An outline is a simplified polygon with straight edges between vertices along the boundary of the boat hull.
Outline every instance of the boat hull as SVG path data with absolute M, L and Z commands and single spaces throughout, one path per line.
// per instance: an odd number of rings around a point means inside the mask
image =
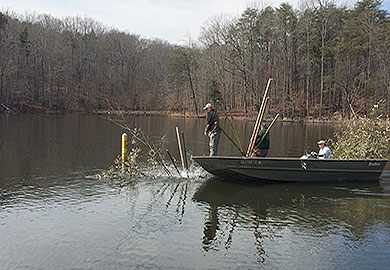
M 232 179 L 255 180 L 270 182 L 307 182 L 340 181 L 379 181 L 383 172 L 388 160 L 329 160 L 309 159 L 287 158 L 256 158 L 234 157 L 199 157 L 192 157 L 198 164 L 211 174 L 224 178 Z

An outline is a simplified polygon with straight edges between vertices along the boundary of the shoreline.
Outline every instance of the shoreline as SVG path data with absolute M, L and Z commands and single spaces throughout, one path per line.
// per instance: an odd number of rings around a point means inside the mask
M 69 111 L 65 112 L 61 111 L 52 111 L 40 110 L 38 111 L 20 112 L 12 111 L 5 112 L 7 111 L 0 112 L 0 115 L 6 115 L 13 114 L 11 115 L 31 114 L 29 115 L 38 114 L 45 114 L 50 115 L 63 114 L 75 114 L 98 115 L 118 115 L 122 114 L 126 115 L 149 116 L 163 116 L 175 118 L 205 118 L 206 114 L 202 112 L 198 115 L 192 112 L 185 112 L 159 111 L 140 111 L 118 110 L 96 110 L 92 111 L 74 110 Z M 339 117 L 331 119 L 320 119 L 312 117 L 294 119 L 285 117 L 286 118 L 279 118 L 278 121 L 294 123 L 342 123 L 349 120 L 348 118 L 343 118 Z M 251 111 L 246 114 L 234 112 L 229 114 L 235 119 L 244 120 L 255 121 L 257 116 L 257 112 Z M 221 119 L 225 119 L 226 117 L 223 112 L 219 111 L 219 115 Z M 263 121 L 272 121 L 272 117 L 266 117 Z
M 104 110 L 100 111 L 96 111 L 91 114 L 109 115 L 112 114 L 117 114 L 147 116 L 163 116 L 175 118 L 206 118 L 206 114 L 202 112 L 201 114 L 197 115 L 195 113 L 189 112 L 181 113 L 183 112 L 158 111 L 115 111 Z M 296 123 L 341 123 L 346 121 L 349 119 L 318 119 L 313 117 L 293 119 L 284 117 L 286 118 L 281 118 L 277 121 Z M 257 113 L 255 112 L 248 112 L 247 116 L 243 113 L 229 113 L 234 119 L 245 120 L 256 121 Z M 220 119 L 225 119 L 226 117 L 223 112 L 218 111 Z M 273 117 L 266 117 L 263 121 L 272 121 Z
M 127 115 L 150 116 L 163 116 L 175 118 L 206 118 L 206 114 L 202 112 L 201 114 L 197 115 L 195 113 L 189 112 L 181 113 L 183 112 L 158 111 L 115 111 L 104 110 L 92 112 L 92 114 L 106 115 L 115 114 L 119 115 L 122 114 Z M 319 119 L 311 117 L 307 118 L 303 118 L 293 119 L 284 117 L 286 118 L 281 118 L 277 121 L 296 123 L 343 123 L 349 119 Z M 232 113 L 230 114 L 234 119 L 256 121 L 257 113 L 253 112 L 248 112 L 247 116 L 243 113 Z M 219 115 L 221 119 L 225 119 L 227 115 L 225 115 L 219 111 Z M 272 121 L 273 117 L 266 117 L 263 121 Z

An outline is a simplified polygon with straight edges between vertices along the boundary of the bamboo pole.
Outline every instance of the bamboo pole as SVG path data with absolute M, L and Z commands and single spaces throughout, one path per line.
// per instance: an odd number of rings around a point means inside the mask
M 250 157 L 253 151 L 256 138 L 261 126 L 261 123 L 263 119 L 265 111 L 266 106 L 269 100 L 268 96 L 265 101 L 261 111 L 259 114 L 259 120 L 256 126 L 253 131 L 251 139 L 250 144 L 248 147 L 247 153 L 247 157 Z
M 249 142 L 248 151 L 247 150 L 247 155 L 248 157 L 253 149 L 253 147 L 254 141 L 257 135 L 258 126 L 259 127 L 261 122 L 260 119 L 264 109 L 267 96 L 268 96 L 268 90 L 272 80 L 272 78 L 269 78 L 267 86 L 264 92 L 263 99 L 261 103 L 261 104 L 258 115 L 257 116 L 255 125 L 253 128 L 253 130 L 251 138 Z
M 178 144 L 179 152 L 181 160 L 182 168 L 184 172 L 185 169 L 184 159 L 183 155 L 181 142 L 180 135 L 178 127 L 176 127 L 176 133 Z
M 187 152 L 185 142 L 184 133 L 185 132 L 181 131 L 181 136 L 182 146 L 182 150 L 184 158 L 184 164 L 187 171 L 188 171 L 188 167 Z
M 264 114 L 265 109 L 267 100 L 268 93 L 270 84 L 273 79 L 274 78 L 270 78 L 268 81 L 266 89 L 264 93 L 263 98 L 258 114 L 254 128 L 252 134 L 249 144 L 246 157 L 250 156 L 250 155 L 253 150 L 255 139 L 258 133 L 259 127 L 261 123 L 263 114 Z
M 168 150 L 166 150 L 167 153 L 172 163 L 179 175 L 180 176 L 181 176 L 180 172 L 175 163 L 175 160 L 174 159 Z

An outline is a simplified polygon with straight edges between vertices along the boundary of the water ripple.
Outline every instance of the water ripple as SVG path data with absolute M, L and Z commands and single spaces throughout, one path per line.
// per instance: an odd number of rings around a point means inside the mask
M 284 268 L 299 260 L 304 268 L 312 268 L 333 261 L 331 267 L 344 265 L 344 260 L 351 263 L 356 253 L 384 261 L 386 251 L 375 253 L 370 250 L 377 246 L 384 248 L 390 243 L 389 233 L 390 221 L 388 197 L 366 195 L 387 193 L 376 186 L 363 186 L 341 187 L 327 186 L 273 185 L 269 186 L 233 183 L 211 179 L 179 177 L 137 178 L 118 181 L 109 181 L 95 178 L 95 172 L 78 172 L 60 176 L 54 175 L 21 180 L 12 186 L 1 187 L 0 224 L 0 239 L 5 245 L 0 248 L 0 262 L 8 268 L 36 268 L 51 269 L 60 264 L 67 268 L 119 269 L 136 268 L 202 269 L 268 268 Z

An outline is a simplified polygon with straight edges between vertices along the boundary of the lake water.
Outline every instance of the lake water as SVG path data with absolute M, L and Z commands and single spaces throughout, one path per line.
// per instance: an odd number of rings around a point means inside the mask
M 387 269 L 390 256 L 390 184 L 385 182 L 348 184 L 284 184 L 266 185 L 214 178 L 193 164 L 189 177 L 167 177 L 162 170 L 154 170 L 155 177 L 140 177 L 129 179 L 100 178 L 96 175 L 112 164 L 120 150 L 122 129 L 107 120 L 97 116 L 74 114 L 64 115 L 0 115 L 0 269 Z M 186 145 L 193 155 L 203 155 L 208 153 L 208 140 L 203 134 L 204 119 L 192 119 L 136 116 L 128 118 L 128 124 L 141 128 L 151 141 L 157 142 L 166 134 L 166 148 L 178 159 L 175 131 L 176 126 L 185 131 Z M 323 138 L 331 138 L 338 127 L 330 124 L 278 123 L 272 129 L 270 155 L 295 157 L 317 149 L 316 142 Z M 243 142 L 249 140 L 253 121 L 240 120 L 236 124 Z M 223 135 L 218 152 L 222 155 L 238 155 L 239 153 Z

